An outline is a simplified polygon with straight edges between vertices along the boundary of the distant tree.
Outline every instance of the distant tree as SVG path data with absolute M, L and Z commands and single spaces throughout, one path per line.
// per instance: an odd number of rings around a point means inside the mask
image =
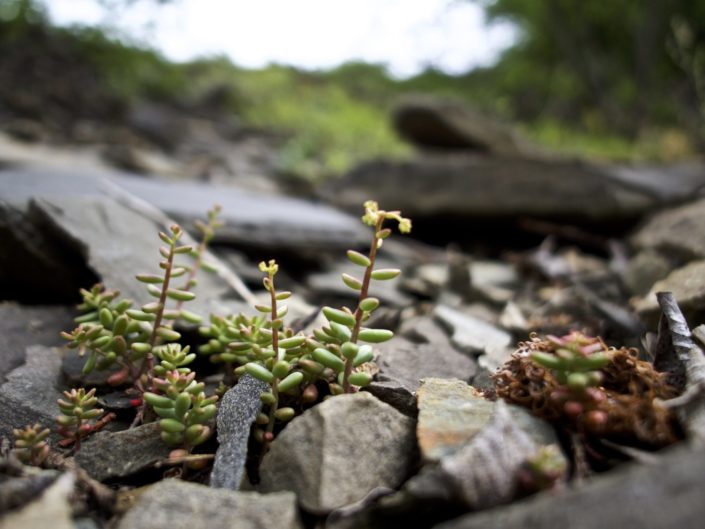
M 634 133 L 646 125 L 680 122 L 694 128 L 693 112 L 702 102 L 705 81 L 705 59 L 694 58 L 705 42 L 705 2 L 692 0 L 619 0 L 597 1 L 555 0 L 474 0 L 485 7 L 490 20 L 509 20 L 518 26 L 521 36 L 516 45 L 506 51 L 495 68 L 496 81 L 511 97 L 517 117 L 532 119 L 545 115 L 575 121 L 597 119 L 623 132 Z M 687 44 L 677 38 L 677 32 L 688 32 Z

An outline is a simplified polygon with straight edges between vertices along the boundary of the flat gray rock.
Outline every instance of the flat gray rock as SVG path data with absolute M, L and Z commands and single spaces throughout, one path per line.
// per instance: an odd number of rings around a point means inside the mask
M 282 490 L 296 491 L 301 506 L 309 512 L 323 514 L 361 499 L 377 487 L 395 488 L 405 480 L 412 469 L 415 453 L 414 421 L 364 391 L 356 394 L 338 396 L 327 400 L 296 418 L 278 435 L 262 463 L 260 491 L 268 492 Z
M 631 464 L 606 474 L 597 475 L 583 485 L 558 493 L 544 493 L 517 503 L 497 509 L 471 514 L 436 526 L 437 529 L 546 529 L 558 527 L 570 527 L 574 529 L 591 529 L 613 527 L 656 529 L 667 527 L 692 528 L 701 527 L 705 514 L 705 505 L 702 500 L 702 492 L 705 485 L 705 450 L 693 451 L 681 446 L 664 452 L 657 463 L 650 465 Z
M 83 442 L 75 457 L 77 463 L 98 481 L 129 476 L 138 472 L 149 468 L 159 461 L 166 459 L 170 451 L 169 447 L 163 443 L 160 437 L 160 428 L 158 423 L 154 422 L 118 432 L 101 431 L 91 436 Z
M 238 492 L 221 489 L 216 489 L 175 479 L 166 479 L 151 486 L 119 522 L 117 529 L 192 529 L 196 527 L 207 527 L 211 529 L 262 529 L 266 528 L 289 529 L 301 529 L 295 494 L 291 492 L 282 492 L 264 495 L 254 492 Z
M 67 307 L 55 306 L 25 306 L 10 302 L 1 302 L 0 307 L 0 384 L 4 381 L 7 373 L 20 366 L 25 361 L 26 347 L 32 345 L 59 346 L 66 343 L 59 335 L 59 331 L 72 329 L 74 325 L 73 318 L 75 311 Z
M 503 350 L 510 346 L 512 339 L 510 334 L 478 318 L 444 305 L 437 305 L 434 310 L 433 315 L 439 322 L 451 331 L 451 343 L 459 350 L 468 354 L 481 354 L 490 351 Z
M 238 490 L 244 474 L 250 430 L 261 408 L 260 394 L 268 389 L 269 385 L 246 374 L 240 378 L 236 385 L 225 393 L 220 402 L 217 418 L 217 435 L 219 446 L 217 450 L 210 480 L 210 487 Z
M 195 219 L 201 219 L 216 201 L 224 208 L 221 217 L 226 224 L 216 232 L 215 241 L 231 243 L 240 246 L 251 246 L 269 248 L 307 249 L 312 248 L 341 249 L 367 241 L 364 228 L 358 219 L 327 206 L 300 199 L 269 195 L 250 190 L 190 182 L 172 182 L 122 176 L 112 179 L 122 188 L 161 209 L 186 227 L 190 227 Z M 362 214 L 363 199 L 357 206 Z
M 51 439 L 58 440 L 58 435 L 53 432 L 56 417 L 59 412 L 57 400 L 62 397 L 60 378 L 61 374 L 61 357 L 58 349 L 41 346 L 31 346 L 26 349 L 26 362 L 6 375 L 6 381 L 0 388 L 0 436 L 12 437 L 12 430 L 39 423 L 43 426 L 52 429 Z

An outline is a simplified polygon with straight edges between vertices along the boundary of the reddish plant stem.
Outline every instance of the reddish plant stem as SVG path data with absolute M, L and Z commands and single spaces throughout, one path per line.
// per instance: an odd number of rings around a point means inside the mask
M 279 380 L 276 377 L 272 382 L 272 392 L 275 400 L 271 405 L 269 411 L 269 420 L 266 431 L 268 433 L 272 433 L 274 428 L 275 419 L 274 415 L 278 407 L 279 399 L 279 394 L 277 386 Z M 272 273 L 269 276 L 269 287 L 271 308 L 270 319 L 272 323 L 278 318 L 277 307 L 276 290 L 274 284 L 274 277 Z M 272 324 L 272 347 L 276 358 L 278 362 L 280 359 L 278 330 Z M 269 442 L 265 441 L 262 453 L 264 454 L 268 450 Z
M 360 303 L 367 298 L 371 279 L 371 274 L 373 270 L 380 240 L 376 235 L 382 228 L 384 220 L 384 216 L 380 215 L 374 228 L 374 235 L 372 240 L 368 257 L 370 262 L 365 271 L 358 300 L 358 305 L 354 314 L 355 320 L 355 324 L 351 333 L 350 342 L 356 343 L 361 328 L 364 311 L 360 308 Z M 348 380 L 353 368 L 354 358 L 346 359 L 343 380 L 343 389 L 344 393 L 351 393 L 351 387 Z

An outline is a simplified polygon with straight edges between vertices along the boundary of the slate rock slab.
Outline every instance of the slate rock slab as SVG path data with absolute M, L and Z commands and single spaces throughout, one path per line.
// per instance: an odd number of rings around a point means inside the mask
M 53 428 L 58 411 L 57 400 L 62 396 L 61 371 L 61 358 L 58 349 L 41 346 L 31 346 L 26 349 L 26 359 L 25 363 L 6 375 L 6 381 L 0 388 L 0 436 L 12 437 L 12 429 L 39 423 L 45 427 Z M 59 436 L 52 432 L 50 439 L 56 440 Z
M 312 248 L 345 249 L 351 244 L 362 243 L 368 239 L 363 226 L 356 218 L 328 206 L 300 199 L 269 195 L 250 190 L 188 182 L 171 182 L 125 176 L 120 176 L 112 179 L 121 187 L 164 211 L 186 227 L 190 227 L 195 219 L 203 218 L 204 213 L 217 201 L 224 208 L 221 217 L 226 225 L 217 231 L 213 241 L 266 248 L 308 249 Z M 361 214 L 363 200 L 357 206 Z
M 75 457 L 77 463 L 98 481 L 129 476 L 152 466 L 157 462 L 167 458 L 171 449 L 161 441 L 159 424 L 156 422 L 117 432 L 101 431 L 89 437 L 81 446 Z
M 265 495 L 254 492 L 239 492 L 222 489 L 216 489 L 175 479 L 166 479 L 151 486 L 142 494 L 137 502 L 125 515 L 116 527 L 120 529 L 192 529 L 198 527 L 208 527 L 208 529 L 262 529 L 266 528 L 291 529 L 302 529 L 299 519 L 295 493 L 281 492 Z
M 467 153 L 449 154 L 429 154 L 405 161 L 375 160 L 361 164 L 339 179 L 327 183 L 321 190 L 322 196 L 332 203 L 350 211 L 372 195 L 387 209 L 400 209 L 413 220 L 454 217 L 456 224 L 463 219 L 476 221 L 480 218 L 514 219 L 518 214 L 558 220 L 568 218 L 574 223 L 588 225 L 595 222 L 633 220 L 650 211 L 660 201 L 650 192 L 620 181 L 598 166 L 572 160 L 551 160 L 496 156 Z M 586 200 L 585 197 L 600 197 L 600 200 Z
M 52 281 L 65 281 L 71 285 L 70 299 L 76 299 L 76 286 L 89 287 L 100 278 L 109 288 L 118 288 L 123 295 L 143 303 L 151 299 L 144 288 L 134 279 L 134 274 L 158 271 L 159 247 L 158 231 L 167 229 L 173 221 L 155 207 L 131 195 L 101 173 L 77 173 L 35 168 L 0 171 L 0 202 L 8 205 L 0 212 L 0 230 L 5 210 L 12 211 L 17 220 L 12 224 L 28 227 L 29 235 L 13 242 L 12 251 L 22 257 L 20 266 L 10 267 L 0 260 L 13 282 L 31 289 L 40 273 L 52 274 Z M 208 251 L 205 258 L 219 269 L 217 274 L 200 274 L 198 284 L 194 290 L 198 297 L 187 306 L 192 311 L 206 313 L 224 304 L 252 297 L 248 290 L 226 266 Z M 33 242 L 34 234 L 49 243 L 36 247 Z M 186 233 L 182 239 L 183 244 L 195 244 Z M 205 216 L 206 209 L 200 212 L 201 218 Z M 81 273 L 72 273 L 77 268 Z
M 238 490 L 244 474 L 250 430 L 261 408 L 260 394 L 269 387 L 266 383 L 246 374 L 240 378 L 237 384 L 225 393 L 220 403 L 217 418 L 217 435 L 219 446 L 217 450 L 210 480 L 210 487 Z
M 705 450 L 694 451 L 681 446 L 664 452 L 657 463 L 649 465 L 632 464 L 595 477 L 582 485 L 559 493 L 544 493 L 502 508 L 471 514 L 437 525 L 437 529 L 546 529 L 558 527 L 569 527 L 573 529 L 588 529 L 614 527 L 657 529 L 668 527 L 692 528 L 701 527 L 705 514 L 705 504 L 702 500 L 702 492 L 705 485 Z
M 433 314 L 436 319 L 451 331 L 451 343 L 459 350 L 468 354 L 478 354 L 505 349 L 513 342 L 510 334 L 478 318 L 444 305 L 436 305 Z
M 59 336 L 59 331 L 73 328 L 74 324 L 73 320 L 74 312 L 71 308 L 56 306 L 25 306 L 10 302 L 1 302 L 0 307 L 0 383 L 4 381 L 6 374 L 21 365 L 25 361 L 26 347 L 32 345 L 57 346 L 63 345 L 65 341 Z
M 415 456 L 414 421 L 367 393 L 362 392 L 355 394 L 338 396 L 327 400 L 294 419 L 276 438 L 262 464 L 260 490 L 264 492 L 283 490 L 296 491 L 301 506 L 309 512 L 323 514 L 340 507 L 360 500 L 377 487 L 394 488 L 403 482 L 411 470 Z

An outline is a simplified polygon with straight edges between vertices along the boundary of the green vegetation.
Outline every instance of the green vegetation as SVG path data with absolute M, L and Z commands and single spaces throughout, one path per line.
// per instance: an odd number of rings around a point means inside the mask
M 339 174 L 358 162 L 375 157 L 405 157 L 412 149 L 400 140 L 390 126 L 389 114 L 398 97 L 407 93 L 422 93 L 454 98 L 518 123 L 530 139 L 559 152 L 609 160 L 672 161 L 693 155 L 705 139 L 705 8 L 703 3 L 685 0 L 648 2 L 615 1 L 605 2 L 479 0 L 491 19 L 511 20 L 520 29 L 520 41 L 504 53 L 497 65 L 453 77 L 432 69 L 409 79 L 395 80 L 378 64 L 349 63 L 328 71 L 305 72 L 277 64 L 260 70 L 243 70 L 219 56 L 182 64 L 172 64 L 155 52 L 123 41 L 105 29 L 83 27 L 56 28 L 49 25 L 44 14 L 32 0 L 7 0 L 0 5 L 0 79 L 4 87 L 27 86 L 42 102 L 40 113 L 66 118 L 66 108 L 76 115 L 98 119 L 115 118 L 133 102 L 146 99 L 187 108 L 216 103 L 216 112 L 237 117 L 246 125 L 269 131 L 281 139 L 280 170 L 316 181 Z M 0 85 L 0 101 L 10 110 L 26 111 L 26 99 Z M 37 62 L 35 78 L 27 80 L 17 74 L 29 59 Z

